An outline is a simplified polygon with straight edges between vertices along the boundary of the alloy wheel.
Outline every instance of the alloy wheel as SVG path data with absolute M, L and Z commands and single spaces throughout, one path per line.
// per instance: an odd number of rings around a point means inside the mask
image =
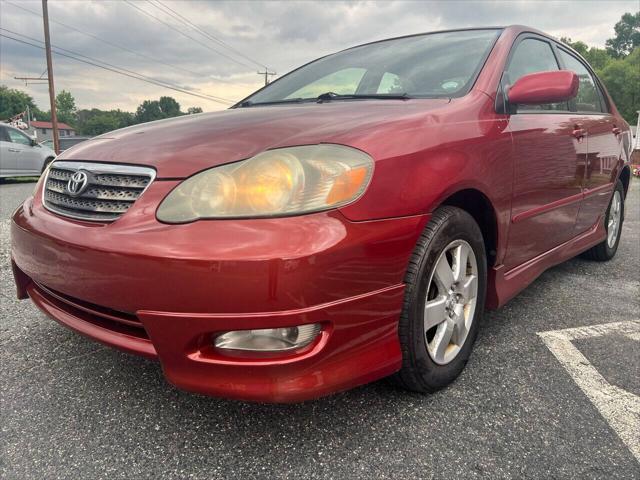
M 617 189 L 613 195 L 609 212 L 609 215 L 607 227 L 607 244 L 609 248 L 613 248 L 617 240 L 621 222 L 621 207 L 622 201 L 620 193 Z
M 448 364 L 458 355 L 466 339 L 474 318 L 478 289 L 478 269 L 476 257 L 470 245 L 465 240 L 455 240 L 448 245 L 440 255 L 430 275 L 424 311 L 424 321 L 425 343 L 429 355 L 434 362 L 441 365 Z

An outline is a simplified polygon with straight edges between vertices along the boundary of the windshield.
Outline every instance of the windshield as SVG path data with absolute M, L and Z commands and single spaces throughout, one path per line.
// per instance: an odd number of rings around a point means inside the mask
M 317 60 L 298 69 L 272 83 L 243 101 L 240 105 L 245 106 L 266 103 L 314 100 L 319 96 L 329 93 L 339 96 L 375 96 L 396 98 L 400 95 L 411 97 L 457 97 L 467 93 L 500 32 L 496 29 L 445 32 L 419 35 L 383 41 L 352 48 Z

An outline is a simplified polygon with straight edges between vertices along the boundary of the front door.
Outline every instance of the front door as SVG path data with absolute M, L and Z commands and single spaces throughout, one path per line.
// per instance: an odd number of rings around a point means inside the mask
M 16 129 L 11 128 L 7 128 L 7 132 L 15 150 L 19 150 L 17 157 L 17 161 L 15 170 L 17 174 L 39 174 L 42 167 L 42 151 L 41 147 L 32 145 L 32 140 L 26 135 Z
M 15 173 L 17 166 L 17 161 L 19 150 L 14 146 L 9 137 L 8 132 L 9 129 L 0 125 L 0 175 L 5 176 L 9 176 Z
M 507 271 L 573 238 L 575 225 L 582 199 L 582 182 L 585 159 L 586 132 L 582 123 L 582 116 L 568 111 L 570 106 L 566 103 L 531 106 L 516 106 L 517 110 L 510 115 L 508 129 L 511 133 L 514 147 L 513 198 L 507 253 L 503 262 Z M 533 35 L 520 38 L 514 47 L 503 79 L 510 85 L 523 75 L 543 71 L 559 70 L 559 64 L 551 44 L 545 39 Z

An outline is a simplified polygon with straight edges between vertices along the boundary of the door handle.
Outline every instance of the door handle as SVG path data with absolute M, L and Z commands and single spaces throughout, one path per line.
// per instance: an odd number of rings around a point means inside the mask
M 577 139 L 582 139 L 586 134 L 586 130 L 582 128 L 576 128 L 572 131 L 572 135 Z
M 12 148 L 8 148 L 9 153 L 10 152 L 14 152 L 18 153 L 22 150 Z

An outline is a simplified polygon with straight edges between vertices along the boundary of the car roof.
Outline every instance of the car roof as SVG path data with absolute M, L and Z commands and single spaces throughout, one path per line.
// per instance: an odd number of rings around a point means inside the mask
M 423 32 L 381 39 L 352 46 L 333 53 L 338 53 L 363 46 L 395 40 L 414 37 L 445 33 L 484 30 L 494 30 L 504 32 L 509 32 L 516 36 L 523 32 L 532 33 L 546 37 L 557 42 L 561 42 L 559 40 L 537 29 L 523 25 L 513 24 L 515 25 L 501 26 L 487 26 L 469 27 L 449 29 Z

